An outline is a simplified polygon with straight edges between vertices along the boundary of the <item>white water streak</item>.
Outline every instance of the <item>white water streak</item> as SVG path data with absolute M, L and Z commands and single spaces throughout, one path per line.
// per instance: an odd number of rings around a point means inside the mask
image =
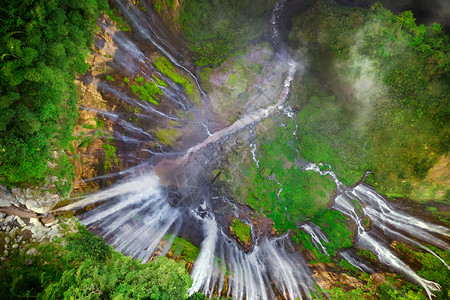
M 352 219 L 358 227 L 357 242 L 361 247 L 371 250 L 378 258 L 381 263 L 394 269 L 408 278 L 422 286 L 431 300 L 434 291 L 440 291 L 440 285 L 434 282 L 427 280 L 420 276 L 401 260 L 396 255 L 384 242 L 384 238 L 376 234 L 374 230 L 367 231 L 363 225 L 363 217 L 358 215 L 358 209 L 352 201 L 352 199 L 358 199 L 364 204 L 360 208 L 365 216 L 369 217 L 373 221 L 374 227 L 382 230 L 385 235 L 396 239 L 405 241 L 422 248 L 438 258 L 448 269 L 448 264 L 429 248 L 422 244 L 411 239 L 403 233 L 434 245 L 448 251 L 450 247 L 447 242 L 438 237 L 437 235 L 450 236 L 450 229 L 445 227 L 429 223 L 400 211 L 394 211 L 387 203 L 383 197 L 366 184 L 362 183 L 352 189 L 348 189 L 345 185 L 341 183 L 329 165 L 327 171 L 321 171 L 320 167 L 310 162 L 304 170 L 312 170 L 322 175 L 328 175 L 334 180 L 340 193 L 336 198 L 333 207 Z

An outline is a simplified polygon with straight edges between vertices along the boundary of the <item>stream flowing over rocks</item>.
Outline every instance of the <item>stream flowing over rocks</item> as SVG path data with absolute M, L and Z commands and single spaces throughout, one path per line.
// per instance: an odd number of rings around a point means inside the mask
M 188 294 L 200 292 L 208 297 L 223 296 L 235 299 L 310 299 L 328 296 L 325 290 L 334 287 L 339 279 L 356 287 L 363 287 L 359 280 L 346 274 L 339 277 L 324 264 L 307 265 L 311 259 L 292 242 L 291 232 L 279 235 L 268 218 L 252 219 L 257 213 L 246 205 L 235 203 L 230 195 L 221 194 L 213 180 L 206 175 L 224 152 L 236 149 L 241 140 L 249 144 L 252 160 L 259 169 L 258 146 L 250 140 L 260 123 L 277 115 L 283 115 L 295 121 L 295 114 L 289 102 L 293 79 L 301 77 L 306 64 L 284 43 L 279 24 L 286 13 L 287 0 L 277 1 L 268 18 L 270 40 L 274 53 L 263 47 L 255 46 L 246 54 L 249 61 L 268 54 L 274 54 L 260 67 L 266 71 L 244 88 L 253 91 L 247 102 L 238 100 L 223 115 L 217 112 L 225 107 L 223 89 L 205 92 L 194 68 L 178 45 L 172 45 L 150 7 L 145 6 L 147 13 L 128 0 L 113 0 L 132 28 L 132 34 L 121 33 L 107 17 L 100 18 L 98 24 L 101 30 L 94 43 L 98 50 L 91 60 L 94 67 L 88 74 L 81 76 L 78 83 L 85 95 L 80 107 L 80 119 L 93 126 L 97 118 L 104 121 L 103 127 L 98 129 L 92 143 L 83 150 L 78 150 L 77 178 L 74 184 L 77 198 L 68 205 L 55 208 L 61 197 L 48 191 L 49 185 L 39 189 L 8 189 L 0 185 L 0 225 L 2 230 L 18 237 L 13 240 L 5 240 L 5 247 L 21 247 L 21 235 L 37 241 L 50 240 L 63 234 L 62 225 L 52 216 L 68 211 L 77 212 L 77 218 L 91 231 L 101 237 L 117 251 L 146 263 L 154 258 L 168 254 L 176 237 L 186 239 L 200 249 L 190 271 L 193 282 Z M 442 288 L 436 283 L 422 277 L 392 249 L 391 244 L 400 241 L 435 256 L 450 271 L 450 266 L 433 249 L 450 250 L 450 229 L 418 218 L 394 206 L 364 181 L 352 187 L 344 185 L 328 165 L 296 161 L 295 166 L 305 172 L 314 172 L 332 178 L 337 187 L 329 208 L 343 213 L 355 229 L 354 246 L 369 250 L 376 256 L 378 267 L 356 255 L 352 249 L 338 250 L 336 256 L 377 280 L 382 274 L 397 273 L 423 288 L 430 299 Z M 142 77 L 145 82 L 157 86 L 162 92 L 159 104 L 155 105 L 126 90 L 121 84 L 124 79 Z M 325 245 L 329 242 L 327 234 L 310 220 L 297 226 L 306 233 L 319 253 L 331 257 Z M 186 90 L 154 65 L 161 58 L 167 59 L 195 90 L 188 97 Z M 237 234 L 231 232 L 230 223 L 235 218 L 244 219 L 243 226 L 249 229 L 249 241 L 240 241 Z M 223 87 L 232 74 L 215 70 L 211 76 L 211 84 Z M 114 144 L 117 152 L 109 157 L 94 155 Z M 100 65 L 106 69 L 115 79 L 110 81 L 96 68 Z M 279 184 L 278 199 L 284 188 L 274 175 L 264 178 Z M 77 125 L 75 136 L 88 128 Z M 302 128 L 295 127 L 293 137 Z M 275 87 L 263 92 L 266 85 Z M 76 225 L 70 224 L 69 231 Z

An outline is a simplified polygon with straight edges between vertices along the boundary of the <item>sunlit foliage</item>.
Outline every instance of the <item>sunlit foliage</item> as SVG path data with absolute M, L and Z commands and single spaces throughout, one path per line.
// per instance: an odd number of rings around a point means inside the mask
M 95 236 L 84 227 L 80 226 L 77 233 L 68 235 L 65 248 L 62 244 L 62 240 L 57 239 L 53 242 L 35 246 L 38 252 L 37 254 L 25 254 L 18 251 L 12 253 L 2 264 L 0 275 L 0 299 L 16 299 L 26 297 L 45 299 L 77 299 L 81 298 L 96 299 L 183 299 L 187 297 L 187 291 L 192 281 L 183 264 L 163 257 L 146 264 L 141 263 L 112 250 L 101 238 Z
M 85 55 L 93 41 L 93 36 L 99 11 L 106 8 L 106 2 L 102 0 L 83 1 L 61 0 L 43 1 L 45 0 L 17 1 L 6 1 L 0 11 L 0 138 L 0 183 L 11 185 L 20 183 L 35 182 L 46 176 L 50 157 L 50 150 L 64 149 L 68 146 L 77 115 L 75 106 L 77 99 L 74 81 L 75 75 L 86 71 Z

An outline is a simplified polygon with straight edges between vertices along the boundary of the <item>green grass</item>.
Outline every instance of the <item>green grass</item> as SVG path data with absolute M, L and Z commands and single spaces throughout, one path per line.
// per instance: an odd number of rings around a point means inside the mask
M 258 143 L 258 158 L 261 162 L 259 171 L 251 158 L 250 150 L 242 150 L 247 151 L 246 159 L 242 162 L 242 154 L 227 158 L 233 162 L 231 166 L 223 171 L 221 178 L 229 187 L 236 201 L 247 204 L 255 210 L 264 213 L 273 220 L 277 230 L 284 231 L 297 228 L 297 224 L 312 217 L 327 207 L 331 195 L 336 186 L 328 176 L 321 176 L 311 171 L 303 172 L 295 166 L 296 152 L 294 147 L 300 147 L 294 139 L 292 133 L 295 125 L 291 119 L 283 120 L 288 128 L 279 127 L 271 128 Z M 280 187 L 275 180 L 265 178 L 274 175 L 283 187 L 279 200 L 278 195 Z
M 231 226 L 231 232 L 236 235 L 237 238 L 244 244 L 246 244 L 251 238 L 251 229 L 249 225 L 245 224 L 241 221 L 238 219 L 234 219 L 230 226 Z
M 343 259 L 341 259 L 338 264 L 339 264 L 339 266 L 349 271 L 350 275 L 356 275 L 360 273 L 359 269 L 355 267 L 347 261 Z
M 336 98 L 332 96 L 312 96 L 306 105 L 298 114 L 298 125 L 301 129 L 298 136 L 300 141 L 301 147 L 299 147 L 300 154 L 305 160 L 312 161 L 316 164 L 320 162 L 330 164 L 335 172 L 343 183 L 347 185 L 353 184 L 360 180 L 368 166 L 365 155 L 368 146 L 363 133 L 354 130 L 352 122 L 353 117 L 336 103 Z

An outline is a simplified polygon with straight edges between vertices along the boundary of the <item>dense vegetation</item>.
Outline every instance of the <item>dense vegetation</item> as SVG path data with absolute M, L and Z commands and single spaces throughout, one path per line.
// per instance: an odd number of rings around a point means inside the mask
M 301 156 L 307 160 L 330 163 L 344 182 L 350 184 L 358 180 L 367 168 L 375 173 L 370 182 L 383 193 L 394 196 L 408 196 L 427 177 L 427 172 L 449 148 L 449 67 L 449 43 L 439 24 L 429 26 L 417 25 L 411 11 L 395 15 L 376 4 L 371 10 L 347 9 L 319 1 L 312 9 L 295 19 L 290 37 L 291 43 L 296 47 L 307 47 L 311 49 L 309 56 L 319 79 L 329 82 L 327 88 L 311 79 L 300 88 L 299 105 L 303 108 L 298 116 L 300 129 Z M 445 199 L 445 193 L 440 193 L 436 198 Z M 415 193 L 417 199 L 425 197 Z
M 195 54 L 196 63 L 201 66 L 220 63 L 234 51 L 244 46 L 249 42 L 257 39 L 262 36 L 263 20 L 264 13 L 270 10 L 276 1 L 272 0 L 244 1 L 237 0 L 227 1 L 193 0 L 191 1 L 183 1 L 179 21 L 189 41 L 191 50 L 193 50 Z
M 260 141 L 261 146 L 256 150 L 260 168 L 251 160 L 252 154 L 248 153 L 244 161 L 240 162 L 237 171 L 233 168 L 224 172 L 223 178 L 230 187 L 237 201 L 246 203 L 258 212 L 263 212 L 274 221 L 277 230 L 287 231 L 289 229 L 296 229 L 299 224 L 318 213 L 328 205 L 329 198 L 335 187 L 334 182 L 327 176 L 320 176 L 312 171 L 304 172 L 296 164 L 296 148 L 300 147 L 299 142 L 292 133 L 295 128 L 294 120 L 285 118 L 279 121 L 284 122 L 286 129 L 280 126 L 267 133 Z M 230 160 L 243 158 L 237 157 Z
M 162 257 L 146 264 L 141 263 L 112 250 L 101 238 L 95 236 L 84 227 L 80 225 L 78 233 L 68 234 L 64 240 L 57 239 L 50 243 L 29 246 L 34 246 L 37 252 L 28 254 L 18 251 L 11 253 L 7 260 L 2 263 L 0 275 L 0 298 L 5 299 L 33 298 L 46 299 L 77 299 L 81 298 L 96 299 L 183 299 L 187 297 L 187 290 L 191 286 L 192 281 L 182 262 L 177 263 L 172 260 Z
M 82 73 L 86 71 L 85 57 L 92 42 L 99 11 L 106 8 L 105 0 L 85 1 L 57 0 L 51 1 L 38 0 L 28 1 L 13 1 L 5 2 L 0 12 L 0 53 L 1 57 L 0 64 L 0 183 L 9 185 L 25 183 L 34 183 L 46 177 L 49 171 L 48 162 L 52 159 L 50 150 L 63 150 L 67 148 L 72 135 L 72 131 L 77 115 L 76 105 L 77 97 L 74 81 L 76 73 Z M 59 170 L 61 174 L 71 174 L 67 170 L 71 165 L 67 163 L 64 170 Z M 64 154 L 60 154 L 60 160 L 67 160 Z

